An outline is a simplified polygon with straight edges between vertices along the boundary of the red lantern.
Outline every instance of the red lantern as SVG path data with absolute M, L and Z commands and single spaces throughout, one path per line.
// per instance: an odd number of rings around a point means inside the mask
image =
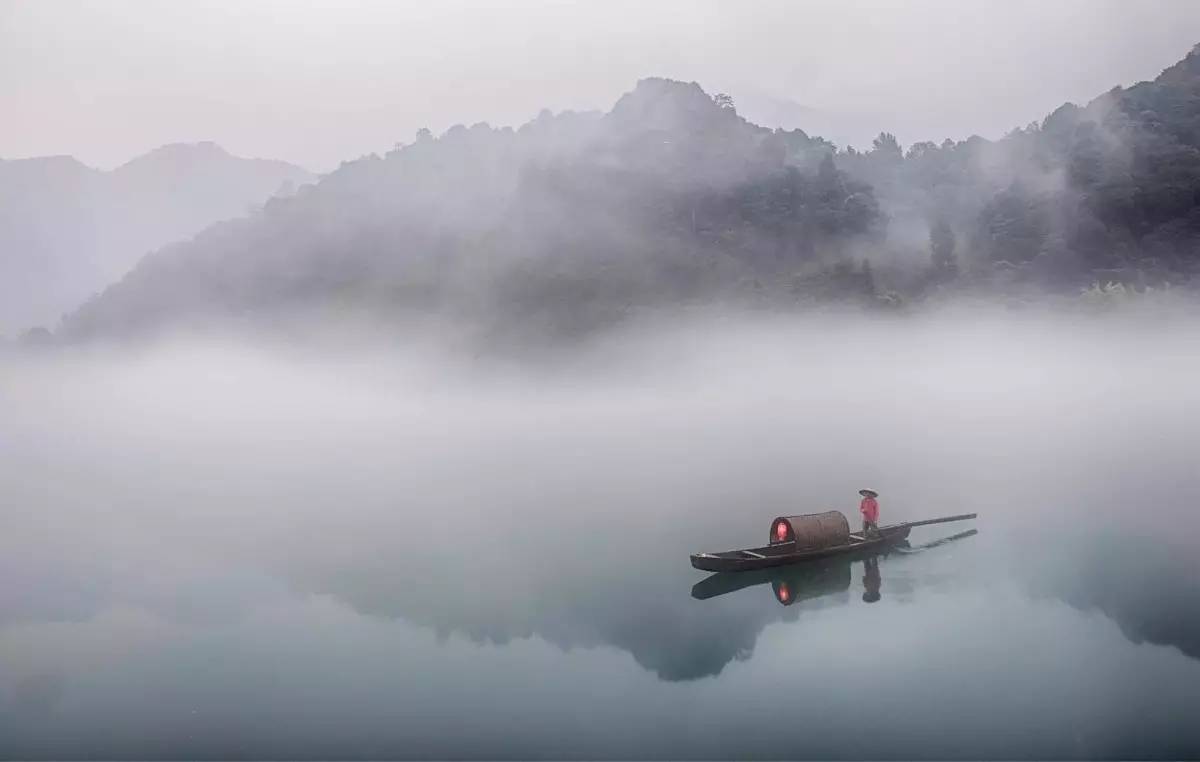
M 790 591 L 786 583 L 780 583 L 778 590 L 778 596 L 780 601 L 784 603 L 788 602 L 790 598 Z
M 787 536 L 787 526 L 785 522 L 781 521 L 776 526 L 776 536 L 778 541 L 781 542 L 785 541 Z

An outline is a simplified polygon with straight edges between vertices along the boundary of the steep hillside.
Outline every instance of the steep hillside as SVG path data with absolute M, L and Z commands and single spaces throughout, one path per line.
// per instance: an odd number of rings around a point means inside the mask
M 748 123 L 694 85 L 649 78 L 619 100 L 608 114 L 544 114 L 518 130 L 458 126 L 436 139 L 423 131 L 412 144 L 385 155 L 349 163 L 292 198 L 271 200 L 259 216 L 210 228 L 193 242 L 163 249 L 66 322 L 66 334 L 75 336 L 152 327 L 175 320 L 313 306 L 350 305 L 383 311 L 430 312 L 485 322 L 513 319 L 571 330 L 615 318 L 628 308 L 670 300 L 702 299 L 794 272 L 796 264 L 839 262 L 849 246 L 878 239 L 884 226 L 870 189 L 838 172 L 831 163 L 803 172 L 788 160 L 788 152 L 819 144 L 798 132 L 778 135 Z
M 870 152 L 838 156 L 841 167 L 873 184 L 893 222 L 893 236 L 898 250 L 917 249 L 920 257 L 929 256 L 933 242 L 924 235 L 929 228 L 943 231 L 942 250 L 951 249 L 951 258 L 942 257 L 942 280 L 960 274 L 977 287 L 1017 283 L 1070 291 L 1098 279 L 1136 286 L 1191 283 L 1200 268 L 1200 46 L 1154 80 L 1126 88 L 1116 87 L 1082 107 L 1067 103 L 1042 120 L 992 143 L 975 137 L 962 142 L 917 143 L 904 152 L 884 133 Z

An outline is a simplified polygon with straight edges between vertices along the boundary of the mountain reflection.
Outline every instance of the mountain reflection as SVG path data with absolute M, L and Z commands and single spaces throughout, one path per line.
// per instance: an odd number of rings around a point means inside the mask
M 1038 595 L 1056 598 L 1081 611 L 1098 611 L 1116 623 L 1125 637 L 1132 642 L 1174 647 L 1191 659 L 1200 659 L 1200 561 L 1193 550 L 1183 543 L 1166 538 L 1104 533 L 1097 536 L 1082 536 L 1027 569 L 1031 589 Z
M 760 632 L 771 622 L 795 617 L 780 609 L 749 598 L 730 601 L 719 614 L 680 593 L 685 575 L 673 574 L 627 579 L 590 579 L 559 577 L 532 581 L 518 577 L 489 581 L 489 596 L 460 598 L 457 584 L 443 596 L 428 597 L 398 586 L 389 586 L 371 572 L 344 574 L 323 584 L 323 591 L 363 614 L 397 619 L 432 628 L 443 638 L 455 632 L 477 643 L 504 645 L 518 638 L 538 637 L 564 650 L 609 646 L 627 652 L 643 668 L 668 681 L 692 680 L 719 674 L 731 661 L 749 659 Z
M 506 554 L 504 543 L 479 548 L 473 556 L 429 574 L 436 565 L 412 542 L 403 553 L 359 552 L 353 556 L 281 568 L 297 591 L 327 595 L 363 615 L 400 620 L 435 631 L 441 638 L 456 634 L 476 643 L 502 645 L 518 639 L 537 637 L 562 649 L 610 647 L 629 653 L 638 665 L 666 681 L 695 680 L 720 674 L 729 663 L 751 658 L 762 630 L 776 622 L 801 622 L 806 612 L 855 605 L 885 606 L 931 580 L 923 554 L 941 551 L 977 534 L 973 529 L 879 556 L 828 559 L 824 562 L 762 571 L 712 575 L 699 581 L 684 560 L 693 538 L 686 538 L 671 553 L 641 535 L 623 536 L 620 554 L 579 554 L 569 545 L 546 545 L 535 564 L 526 557 Z M 1200 557 L 1166 537 L 1080 531 L 1067 535 L 1058 532 L 1007 536 L 997 545 L 967 548 L 975 569 L 990 568 L 983 580 L 989 585 L 1005 577 L 1036 597 L 1053 598 L 1079 610 L 1097 612 L 1116 623 L 1129 642 L 1172 646 L 1191 659 L 1200 659 Z M 607 536 L 599 545 L 618 547 L 614 537 Z
M 693 570 L 674 564 L 669 572 L 638 572 L 630 562 L 615 573 L 591 568 L 589 574 L 541 575 L 525 572 L 490 576 L 485 595 L 478 595 L 477 572 L 472 566 L 449 571 L 438 581 L 421 587 L 396 584 L 397 576 L 367 563 L 309 580 L 308 590 L 328 594 L 366 615 L 398 619 L 434 629 L 442 638 L 456 632 L 477 643 L 503 645 L 520 638 L 538 637 L 563 649 L 609 646 L 628 652 L 640 666 L 667 681 L 687 681 L 718 675 L 730 662 L 750 659 L 760 634 L 770 623 L 799 621 L 802 612 L 879 601 L 887 564 L 928 548 L 977 533 L 972 530 L 916 548 L 901 546 L 881 555 L 836 557 L 819 562 L 754 572 L 713 574 L 693 586 L 690 597 L 679 594 Z M 757 595 L 731 595 L 746 588 L 762 586 L 772 591 L 773 604 Z M 857 576 L 863 586 L 861 595 L 851 593 Z

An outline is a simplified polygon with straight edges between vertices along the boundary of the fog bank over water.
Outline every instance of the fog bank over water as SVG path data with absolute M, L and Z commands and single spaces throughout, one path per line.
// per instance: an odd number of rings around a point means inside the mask
M 0 539 L 0 686 L 2 751 L 25 755 L 229 753 L 313 755 L 353 746 L 361 755 L 528 754 L 548 749 L 562 755 L 778 755 L 762 736 L 734 748 L 687 726 L 721 707 L 703 686 L 716 676 L 736 695 L 787 690 L 784 676 L 765 674 L 759 655 L 805 646 L 822 659 L 795 661 L 796 679 L 821 680 L 824 663 L 849 681 L 827 698 L 836 708 L 897 699 L 906 684 L 911 704 L 849 754 L 1005 754 L 1007 738 L 995 728 L 1024 724 L 1034 753 L 1100 755 L 1146 751 L 1123 734 L 1141 714 L 1118 719 L 1104 693 L 1126 691 L 1155 717 L 1176 754 L 1200 748 L 1175 713 L 1197 680 L 1169 681 L 1163 673 L 1196 674 L 1200 637 L 1193 446 L 1200 401 L 1200 327 L 1157 317 L 934 316 L 884 321 L 846 314 L 801 320 L 736 317 L 634 326 L 553 358 L 519 365 L 392 344 L 314 351 L 218 338 L 121 349 L 64 349 L 0 359 L 0 491 L 7 504 Z M 980 536 L 883 561 L 885 600 L 879 608 L 859 609 L 859 564 L 844 572 L 846 590 L 782 609 L 758 589 L 706 602 L 691 599 L 687 552 L 762 543 L 772 516 L 836 508 L 855 518 L 856 489 L 878 488 L 886 523 L 976 510 Z M 883 650 L 935 671 L 921 687 L 894 665 L 875 667 L 876 692 L 864 700 L 863 627 L 896 633 Z M 168 729 L 175 706 L 196 706 L 206 719 L 194 742 L 132 722 L 147 713 Z M 655 682 L 688 685 L 663 707 L 636 721 L 614 709 L 626 695 L 662 696 Z M 388 730 L 377 747 L 352 745 L 392 713 L 424 713 L 430 729 Z M 1033 721 L 1059 701 L 1072 701 L 1079 747 L 1062 727 Z M 589 731 L 560 717 L 564 704 L 592 708 L 604 720 Z M 477 734 L 451 742 L 452 716 L 477 711 Z M 804 754 L 835 754 L 834 719 Z M 520 720 L 497 707 L 513 696 L 542 722 Z M 988 690 L 957 706 L 946 703 L 970 681 Z M 628 747 L 594 733 L 601 726 L 629 729 Z M 225 695 L 257 695 L 239 714 L 221 706 Z M 915 546 L 956 531 L 930 527 L 913 534 Z M 946 715 L 958 726 L 936 741 L 932 718 Z M 1074 658 L 1053 643 L 1087 633 Z M 318 737 L 301 728 L 311 716 L 331 717 Z M 769 710 L 753 719 L 727 718 L 748 736 Z M 1022 606 L 1035 602 L 1042 640 Z M 652 719 L 678 734 L 655 739 Z M 70 720 L 75 736 L 48 732 Z M 1083 669 L 1088 653 L 1108 665 Z
M 804 323 L 735 318 L 633 328 L 548 360 L 520 365 L 378 344 L 331 354 L 215 340 L 128 349 L 71 350 L 6 358 L 2 379 L 6 493 L 64 517 L 103 518 L 92 541 L 184 531 L 189 548 L 212 540 L 227 552 L 243 545 L 259 554 L 261 534 L 319 525 L 399 529 L 417 546 L 417 534 L 462 533 L 498 550 L 487 534 L 585 526 L 593 533 L 651 511 L 665 526 L 688 514 L 699 539 L 725 534 L 717 527 L 745 527 L 749 515 L 754 539 L 764 516 L 790 506 L 851 508 L 856 484 L 880 484 L 893 520 L 966 507 L 988 513 L 991 526 L 1013 527 L 1125 517 L 1148 526 L 1192 521 L 1187 502 L 1167 497 L 1187 489 L 1200 389 L 1199 329 L 1189 324 L 1012 317 L 878 321 L 844 314 Z M 727 500 L 737 500 L 737 510 L 712 510 Z

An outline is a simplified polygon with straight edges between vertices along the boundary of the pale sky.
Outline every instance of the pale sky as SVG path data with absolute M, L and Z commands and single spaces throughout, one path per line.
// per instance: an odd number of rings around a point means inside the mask
M 1066 100 L 1083 102 L 1114 86 L 1152 78 L 1200 41 L 1200 0 L 1090 0 L 898 2 L 667 1 L 527 2 L 327 2 L 212 0 L 207 2 L 0 0 L 0 159 L 64 153 L 105 169 L 167 142 L 213 140 L 237 155 L 288 159 L 322 172 L 366 153 L 385 151 L 426 125 L 437 133 L 456 123 L 521 124 L 542 110 L 607 108 L 642 76 L 664 76 L 698 82 L 708 90 L 793 101 L 820 110 L 824 123 L 853 124 L 832 137 L 841 143 L 888 128 L 906 144 L 923 139 L 992 137 L 1040 118 Z

